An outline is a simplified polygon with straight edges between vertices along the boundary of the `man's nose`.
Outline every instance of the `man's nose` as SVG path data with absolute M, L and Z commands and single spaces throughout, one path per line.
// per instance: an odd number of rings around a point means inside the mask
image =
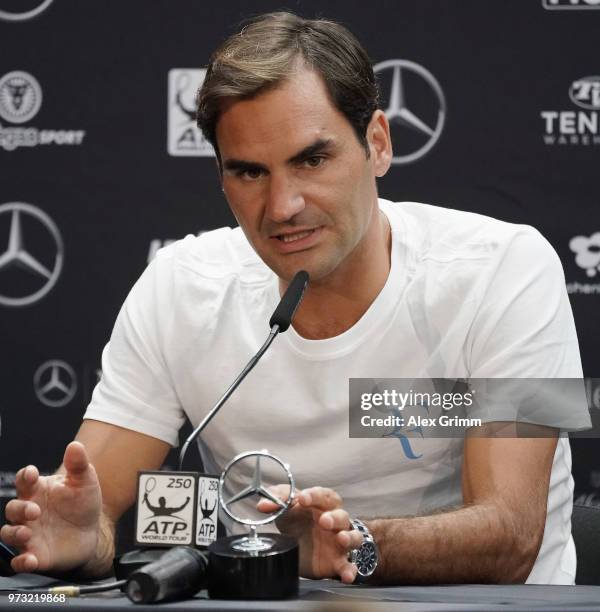
M 283 223 L 288 221 L 303 210 L 305 206 L 304 199 L 300 189 L 300 185 L 291 177 L 284 175 L 278 176 L 273 173 L 270 178 L 269 189 L 267 195 L 268 200 L 266 204 L 266 216 L 272 221 L 278 223 Z

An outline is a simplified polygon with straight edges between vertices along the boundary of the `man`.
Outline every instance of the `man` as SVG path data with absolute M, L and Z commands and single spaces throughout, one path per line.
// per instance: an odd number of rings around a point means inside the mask
M 160 252 L 129 294 L 103 356 L 103 374 L 76 438 L 68 447 L 58 475 L 42 478 L 32 465 L 17 474 L 18 499 L 8 503 L 1 538 L 22 551 L 12 563 L 16 571 L 78 570 L 87 575 L 105 574 L 113 557 L 113 524 L 134 499 L 137 470 L 159 468 L 186 414 L 195 427 L 265 337 L 269 317 L 292 276 L 300 269 L 309 271 L 311 283 L 292 326 L 275 344 L 203 434 L 201 451 L 206 470 L 217 473 L 237 452 L 264 447 L 290 462 L 301 490 L 299 501 L 278 526 L 301 539 L 301 575 L 354 581 L 358 572 L 352 554 L 373 538 L 378 550 L 375 572 L 362 578 L 373 583 L 530 582 L 573 584 L 576 557 L 570 531 L 572 484 L 568 441 L 553 434 L 534 439 L 480 437 L 472 429 L 466 439 L 348 439 L 348 379 L 354 377 L 578 377 L 582 375 L 575 330 L 559 260 L 547 242 L 532 228 L 507 224 L 477 215 L 412 203 L 394 204 L 377 198 L 376 179 L 388 171 L 392 156 L 388 122 L 377 106 L 377 89 L 369 57 L 351 34 L 338 24 L 281 13 L 261 16 L 231 38 L 214 54 L 199 96 L 198 123 L 215 147 L 223 192 L 242 229 L 223 229 L 186 239 Z M 365 525 L 350 521 L 360 515 Z

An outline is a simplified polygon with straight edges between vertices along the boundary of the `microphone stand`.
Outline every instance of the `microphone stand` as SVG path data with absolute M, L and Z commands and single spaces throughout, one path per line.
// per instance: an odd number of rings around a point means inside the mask
M 190 445 L 209 423 L 223 405 L 247 375 L 251 371 L 274 340 L 278 333 L 287 331 L 291 323 L 295 313 L 301 302 L 310 277 L 306 271 L 301 270 L 294 276 L 279 303 L 269 322 L 270 330 L 269 336 L 263 345 L 246 366 L 207 415 L 186 440 L 182 447 L 179 458 L 179 471 L 181 471 L 186 453 Z
M 268 337 L 257 353 L 256 353 L 207 415 L 188 437 L 182 447 L 179 457 L 179 470 L 182 470 L 184 459 L 190 445 L 209 423 L 223 405 L 247 375 L 254 367 L 269 347 L 281 329 L 278 324 L 274 324 L 271 329 Z

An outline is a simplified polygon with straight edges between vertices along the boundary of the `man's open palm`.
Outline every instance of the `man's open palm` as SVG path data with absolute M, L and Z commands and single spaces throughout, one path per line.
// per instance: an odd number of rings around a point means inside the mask
M 5 543 L 18 549 L 20 554 L 10 562 L 15 572 L 52 571 L 63 571 L 83 565 L 95 555 L 99 534 L 99 525 L 102 506 L 102 495 L 96 471 L 89 461 L 84 446 L 78 442 L 71 442 L 66 448 L 63 463 L 66 473 L 40 477 L 37 467 L 30 465 L 18 471 L 16 478 L 17 498 L 7 504 L 5 514 L 11 525 L 4 525 L 0 531 L 0 536 Z

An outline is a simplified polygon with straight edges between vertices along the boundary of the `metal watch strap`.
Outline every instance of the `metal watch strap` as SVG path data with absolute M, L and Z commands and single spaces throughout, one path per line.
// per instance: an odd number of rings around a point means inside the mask
M 355 582 L 359 583 L 367 581 L 376 569 L 378 560 L 378 555 L 377 546 L 371 533 L 366 525 L 360 519 L 349 519 L 353 528 L 361 533 L 363 537 L 363 543 L 359 548 L 352 550 L 349 554 L 349 561 L 357 564 L 358 571 Z M 365 549 L 368 549 L 367 559 L 370 553 L 371 564 L 373 564 L 367 572 L 361 571 L 361 553 L 363 553 L 363 561 L 364 559 Z
M 369 540 L 373 542 L 373 538 L 369 530 L 365 524 L 359 519 L 350 519 L 351 524 L 354 529 L 360 531 L 364 538 Z

